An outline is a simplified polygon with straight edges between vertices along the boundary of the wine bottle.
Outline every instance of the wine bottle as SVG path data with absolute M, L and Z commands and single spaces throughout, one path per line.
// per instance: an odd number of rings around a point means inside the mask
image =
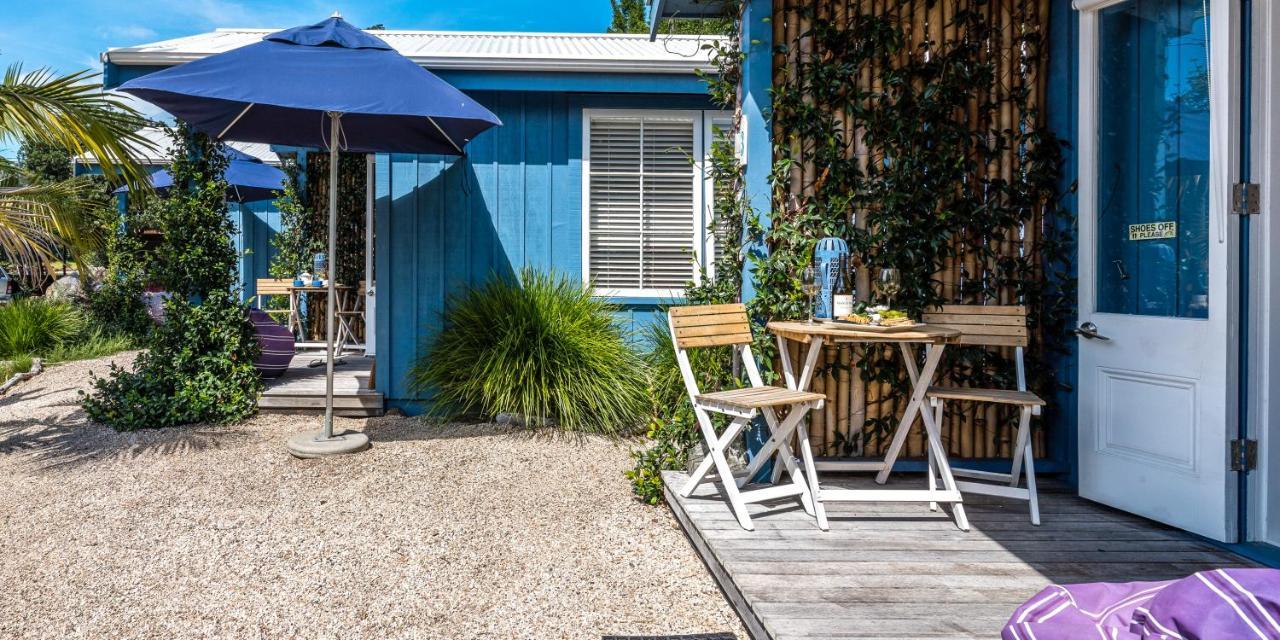
M 832 304 L 833 318 L 838 319 L 853 314 L 854 294 L 850 283 L 851 277 L 848 266 L 849 260 L 847 255 L 841 258 L 832 298 Z

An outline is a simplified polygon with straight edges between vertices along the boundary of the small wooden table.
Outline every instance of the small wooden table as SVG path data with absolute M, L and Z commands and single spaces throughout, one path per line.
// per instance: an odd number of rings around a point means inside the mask
M 300 338 L 304 337 L 300 309 L 300 303 L 303 296 L 309 294 L 327 294 L 329 288 L 325 285 L 318 286 L 308 285 L 296 286 L 291 284 L 286 287 L 289 297 L 289 313 L 287 327 Z M 335 319 L 338 313 L 349 310 L 351 294 L 355 289 L 351 285 L 335 284 Z M 335 344 L 335 353 L 341 354 L 344 344 Z M 314 343 L 301 342 L 297 343 L 302 346 L 314 346 Z
M 775 321 L 766 326 L 776 337 L 786 386 L 794 390 L 808 390 L 818 363 L 822 348 L 827 343 L 896 343 L 900 347 L 912 386 L 912 394 L 883 460 L 817 461 L 817 470 L 842 471 L 877 471 L 876 483 L 885 484 L 901 451 L 915 418 L 919 416 L 924 424 L 931 463 L 943 480 L 942 490 L 935 488 L 931 468 L 928 488 L 921 490 L 820 489 L 817 476 L 810 479 L 814 501 L 905 502 L 928 503 L 932 509 L 939 503 L 951 503 L 957 527 L 966 531 L 970 528 L 940 435 L 940 428 L 929 411 L 922 410 L 927 392 L 934 379 L 946 345 L 956 340 L 961 332 L 950 328 L 926 325 L 894 331 L 861 329 L 854 325 L 792 321 Z M 809 345 L 798 377 L 789 356 L 788 340 Z M 914 347 L 916 343 L 925 345 L 925 361 L 922 368 L 917 368 Z M 772 455 L 774 451 L 765 446 L 757 455 Z

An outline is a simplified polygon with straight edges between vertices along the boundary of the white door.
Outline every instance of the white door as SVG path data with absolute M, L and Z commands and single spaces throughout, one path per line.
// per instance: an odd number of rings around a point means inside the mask
M 1235 73 L 1239 39 L 1232 37 L 1234 2 L 1227 0 L 1106 0 L 1076 4 L 1081 13 L 1079 229 L 1080 233 L 1079 306 L 1079 489 L 1084 497 L 1219 540 L 1235 539 L 1234 475 L 1228 469 L 1228 442 L 1234 430 L 1231 375 L 1235 344 L 1229 310 L 1234 298 L 1228 253 L 1233 239 L 1227 216 L 1236 145 Z

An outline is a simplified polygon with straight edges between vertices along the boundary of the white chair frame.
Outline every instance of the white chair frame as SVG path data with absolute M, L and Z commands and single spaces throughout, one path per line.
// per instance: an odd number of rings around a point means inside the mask
M 809 411 L 823 407 L 823 400 L 812 400 L 790 404 L 790 413 L 780 422 L 773 407 L 750 409 L 712 401 L 701 400 L 686 348 L 680 346 L 674 319 L 668 313 L 668 319 L 678 364 L 708 451 L 679 493 L 688 498 L 707 477 L 714 466 L 724 495 L 743 529 L 755 530 L 746 505 L 791 496 L 799 496 L 805 512 L 816 518 L 820 530 L 828 530 L 827 518 L 821 502 L 814 500 L 807 478 L 816 478 L 816 471 L 807 428 L 798 428 Z M 727 448 L 759 414 L 763 416 L 771 431 L 770 438 L 748 465 L 745 474 L 735 477 L 725 456 Z M 779 460 L 791 478 L 789 482 L 759 489 L 746 490 L 742 489 L 769 459 Z M 763 381 L 749 343 L 732 345 L 735 355 L 740 358 L 753 388 L 783 389 L 766 385 Z M 710 415 L 711 411 L 732 417 L 732 421 L 722 434 L 717 435 Z M 789 443 L 793 434 L 797 435 L 803 467 L 803 471 Z
M 1034 465 L 1033 447 L 1030 437 L 1030 424 L 1032 416 L 1041 414 L 1041 406 L 1023 404 L 1020 408 L 1019 421 L 1015 444 L 1012 450 L 1012 465 L 1010 473 L 991 472 L 952 466 L 953 476 L 986 481 L 982 482 L 956 481 L 956 486 L 961 492 L 996 496 L 1027 501 L 1029 505 L 1030 520 L 1033 525 L 1041 525 Z M 1027 392 L 1023 347 L 1019 346 L 1015 348 L 1015 359 L 1017 391 Z M 935 424 L 940 426 L 943 422 L 946 399 L 932 396 L 929 399 L 935 414 Z M 936 467 L 932 450 L 928 458 L 930 490 L 936 487 Z M 1024 477 L 1026 487 L 1019 486 Z M 930 504 L 931 509 L 936 510 L 936 504 Z

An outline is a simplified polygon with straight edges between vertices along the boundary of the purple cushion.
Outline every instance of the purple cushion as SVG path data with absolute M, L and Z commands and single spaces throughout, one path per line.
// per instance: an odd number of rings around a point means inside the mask
M 1002 640 L 1065 640 L 1096 637 L 1117 640 L 1249 638 L 1280 638 L 1280 571 L 1272 569 L 1243 569 L 1234 568 L 1200 572 L 1183 579 L 1163 582 L 1091 583 L 1047 587 L 1015 611 L 1002 633 Z
M 250 309 L 250 319 L 254 326 L 261 353 L 255 361 L 255 366 L 261 376 L 271 378 L 282 376 L 288 368 L 294 354 L 295 340 L 291 332 L 285 327 L 274 321 L 268 313 L 258 309 Z

